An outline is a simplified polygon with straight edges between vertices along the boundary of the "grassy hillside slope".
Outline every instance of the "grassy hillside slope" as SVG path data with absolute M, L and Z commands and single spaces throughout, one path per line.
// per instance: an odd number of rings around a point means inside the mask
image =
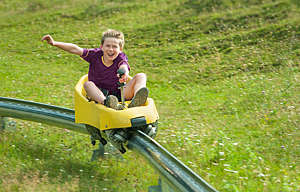
M 70 42 L 86 48 L 99 47 L 101 33 L 108 28 L 122 30 L 125 35 L 125 52 L 128 56 L 131 67 L 131 74 L 147 72 L 150 95 L 154 99 L 160 115 L 160 129 L 156 140 L 213 186 L 220 191 L 300 191 L 300 131 L 300 3 L 296 0 L 122 0 L 109 1 L 105 0 L 57 0 L 51 1 L 33 0 L 29 1 L 11 0 L 1 0 L 0 5 L 0 96 L 17 98 L 66 107 L 73 109 L 73 87 L 82 75 L 87 74 L 88 64 L 77 56 L 69 54 L 40 41 L 43 35 L 50 34 L 58 41 Z M 130 151 L 124 155 L 124 162 L 112 157 L 94 163 L 89 161 L 93 148 L 89 143 L 89 137 L 47 125 L 17 120 L 16 130 L 9 129 L 0 133 L 0 192 L 5 191 L 147 191 L 148 186 L 157 184 L 158 176 L 152 168 L 140 157 Z

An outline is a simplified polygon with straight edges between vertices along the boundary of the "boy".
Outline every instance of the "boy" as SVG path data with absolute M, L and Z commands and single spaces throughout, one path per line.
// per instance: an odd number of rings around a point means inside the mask
M 90 49 L 85 49 L 71 43 L 57 42 L 50 35 L 46 35 L 41 39 L 47 41 L 51 45 L 59 48 L 70 53 L 78 55 L 89 63 L 88 81 L 84 85 L 87 95 L 90 99 L 109 107 L 117 110 L 122 108 L 118 102 L 121 98 L 120 90 L 117 84 L 118 80 L 121 83 L 126 82 L 129 76 L 130 67 L 129 66 L 127 56 L 122 52 L 124 45 L 124 36 L 122 32 L 109 29 L 103 33 L 100 48 Z M 146 102 L 149 92 L 146 86 L 146 75 L 143 73 L 138 73 L 128 82 L 124 88 L 124 92 L 125 100 L 132 100 L 128 106 L 129 108 L 143 105 Z M 117 69 L 121 69 L 126 73 L 121 77 L 117 76 Z

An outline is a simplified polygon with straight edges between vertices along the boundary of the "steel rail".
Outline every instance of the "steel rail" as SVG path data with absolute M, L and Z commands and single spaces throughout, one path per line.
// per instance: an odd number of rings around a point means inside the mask
M 88 134 L 88 132 L 85 125 L 75 123 L 75 115 L 74 110 L 69 109 L 61 107 L 45 104 L 17 99 L 2 97 L 0 97 L 0 116 L 5 117 L 9 117 L 38 122 L 39 122 L 64 128 L 81 133 Z
M 216 192 L 216 190 L 203 179 L 195 173 L 188 167 L 185 165 L 173 155 L 164 148 L 157 142 L 149 137 L 141 131 L 137 131 L 131 138 L 128 143 L 127 148 L 138 152 L 143 155 L 158 172 L 161 177 L 161 191 L 167 191 L 190 192 Z
M 160 174 L 161 183 L 155 191 L 171 191 L 198 192 L 216 192 L 216 190 L 200 177 L 154 140 L 149 137 L 139 130 L 128 140 L 127 148 L 137 152 L 150 162 L 150 163 Z M 86 134 L 89 134 L 85 126 L 86 125 L 75 123 L 75 115 L 74 110 L 56 106 L 28 101 L 4 97 L 0 97 L 0 117 L 9 117 L 32 121 L 39 122 L 64 128 L 74 131 Z

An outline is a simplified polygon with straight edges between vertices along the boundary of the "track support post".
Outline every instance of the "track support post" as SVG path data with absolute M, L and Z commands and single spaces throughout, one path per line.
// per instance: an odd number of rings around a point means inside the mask
M 16 129 L 16 122 L 13 120 L 9 120 L 8 117 L 6 117 L 0 116 L 0 131 L 8 130 L 11 131 L 15 131 Z
M 160 177 L 158 181 L 158 185 L 155 186 L 151 186 L 148 188 L 148 192 L 176 192 L 178 191 L 171 186 L 165 181 Z
M 104 158 L 104 154 L 105 150 L 104 146 L 100 141 L 99 143 L 99 148 L 94 150 L 93 151 L 92 158 L 91 156 L 91 161 L 96 161 L 100 158 Z
M 7 117 L 4 117 L 0 116 L 0 131 L 3 131 L 6 127 Z

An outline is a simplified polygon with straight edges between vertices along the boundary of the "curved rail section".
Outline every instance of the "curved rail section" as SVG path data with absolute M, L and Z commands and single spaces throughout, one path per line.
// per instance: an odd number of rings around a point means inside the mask
M 136 151 L 143 155 L 152 165 L 159 173 L 161 177 L 161 182 L 160 191 L 167 191 L 190 192 L 215 192 L 217 191 L 204 180 L 185 165 L 153 139 L 152 139 L 142 132 L 139 131 L 133 135 L 129 141 L 127 147 L 132 150 Z
M 175 191 L 198 192 L 215 192 L 217 191 L 201 178 L 155 141 L 143 133 L 139 131 L 129 139 L 127 147 L 130 149 L 139 153 L 146 158 L 159 173 L 160 175 L 160 186 L 153 187 L 148 191 L 156 191 L 167 192 Z M 38 122 L 49 124 L 86 134 L 89 134 L 84 124 L 75 124 L 75 116 L 74 110 L 50 105 L 17 99 L 2 97 L 0 97 L 0 117 L 9 117 Z
M 2 97 L 0 97 L 0 116 L 5 117 L 9 117 L 38 122 L 39 122 L 64 128 L 74 131 L 86 134 L 89 134 L 84 124 L 76 124 L 75 119 L 74 110 L 69 109 L 45 104 L 28 101 L 17 99 Z

